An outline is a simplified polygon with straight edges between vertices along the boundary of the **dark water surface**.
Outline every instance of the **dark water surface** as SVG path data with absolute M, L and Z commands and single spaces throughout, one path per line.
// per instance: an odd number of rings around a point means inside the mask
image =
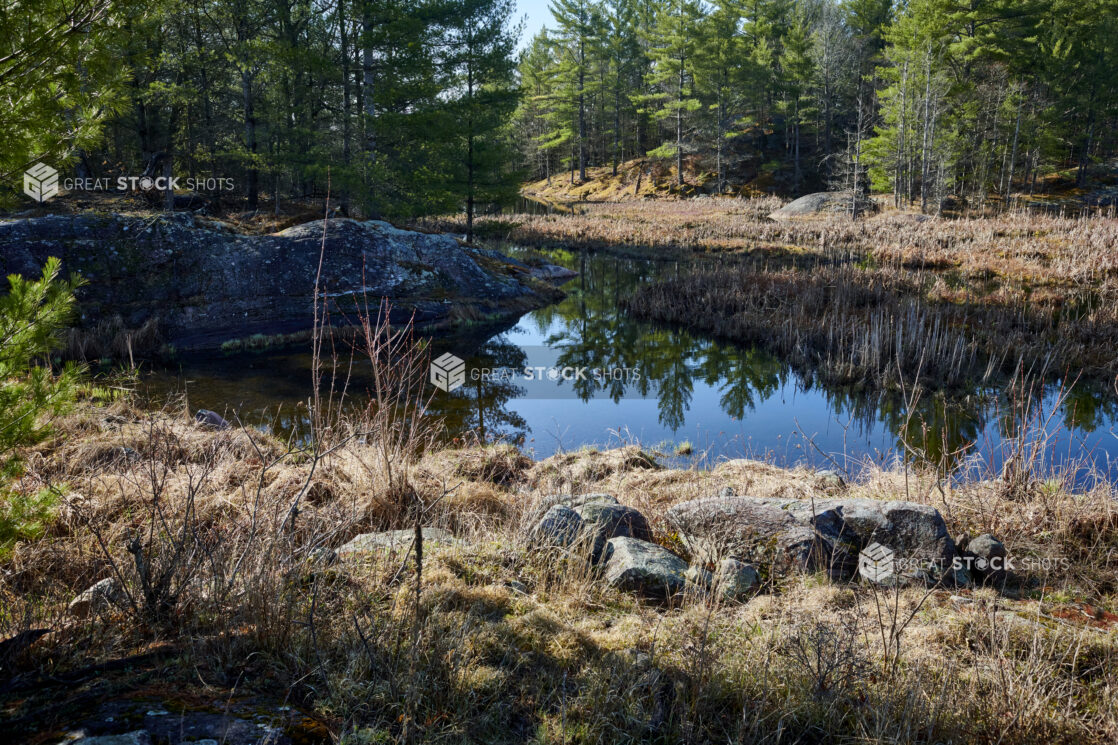
M 1118 483 L 1118 400 L 1101 386 L 1047 387 L 1023 412 L 1011 391 L 978 388 L 961 396 L 924 395 L 909 412 L 903 396 L 823 386 L 769 354 L 634 320 L 618 308 L 619 301 L 635 288 L 664 274 L 683 271 L 677 264 L 554 251 L 551 260 L 579 271 L 581 276 L 565 285 L 566 300 L 525 316 L 511 329 L 474 328 L 458 336 L 434 340 L 432 358 L 449 352 L 466 360 L 466 384 L 450 393 L 436 392 L 431 408 L 446 421 L 448 438 L 473 433 L 486 439 L 512 441 L 538 458 L 587 445 L 609 446 L 633 442 L 679 454 L 680 459 L 705 466 L 732 457 L 765 457 L 781 464 L 807 462 L 822 468 L 853 468 L 868 461 L 883 463 L 913 452 L 954 469 L 969 469 L 980 475 L 1000 472 L 1008 453 L 1023 452 L 1054 471 L 1075 466 L 1076 480 L 1085 487 L 1098 475 Z M 154 370 L 141 383 L 153 402 L 185 390 L 191 407 L 238 412 L 242 420 L 288 432 L 302 428 L 311 386 L 311 359 L 303 349 L 184 361 L 178 367 Z M 366 388 L 359 365 L 349 389 L 358 396 Z

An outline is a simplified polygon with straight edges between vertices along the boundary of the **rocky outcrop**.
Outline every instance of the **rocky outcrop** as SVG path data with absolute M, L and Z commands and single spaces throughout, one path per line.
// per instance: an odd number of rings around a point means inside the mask
M 958 551 L 939 512 L 933 507 L 912 502 L 859 499 L 787 500 L 767 498 L 721 496 L 681 503 L 668 510 L 666 517 L 694 558 L 707 564 L 727 558 L 748 559 L 779 571 L 793 569 L 829 572 L 835 579 L 850 579 L 856 572 L 870 581 L 889 582 L 918 580 L 936 583 L 965 584 L 970 580 L 958 561 Z M 861 552 L 874 546 L 875 555 L 868 558 Z
M 256 335 L 273 336 L 308 332 L 313 324 L 313 296 L 322 248 L 321 287 L 332 305 L 332 319 L 354 319 L 356 310 L 367 302 L 374 311 L 385 297 L 392 303 L 394 321 L 404 322 L 413 317 L 418 325 L 443 325 L 465 308 L 473 318 L 509 319 L 546 303 L 556 292 L 529 278 L 529 273 L 495 253 L 462 246 L 453 237 L 397 229 L 386 222 L 328 219 L 307 223 L 270 235 L 244 235 L 202 218 L 179 214 L 151 218 L 82 214 L 0 221 L 0 275 L 38 276 L 48 256 L 62 258 L 64 274 L 80 273 L 88 282 L 78 293 L 83 328 L 118 318 L 124 328 L 158 327 L 162 341 L 180 350 L 217 348 L 223 343 Z
M 803 196 L 775 211 L 769 215 L 770 219 L 779 221 L 830 215 L 849 215 L 851 210 L 851 192 L 821 192 Z M 877 205 L 872 200 L 859 196 L 857 203 L 857 214 L 872 214 L 878 211 Z

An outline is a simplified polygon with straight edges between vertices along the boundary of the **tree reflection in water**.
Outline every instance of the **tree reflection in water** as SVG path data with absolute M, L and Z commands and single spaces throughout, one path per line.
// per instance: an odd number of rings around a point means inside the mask
M 784 446 L 802 424 L 807 437 L 821 436 L 820 448 L 858 459 L 868 456 L 878 460 L 918 453 L 947 473 L 968 458 L 986 459 L 996 470 L 1009 440 L 1023 432 L 1030 438 L 1038 420 L 1065 429 L 1061 458 L 1110 457 L 1113 477 L 1118 478 L 1118 439 L 1109 435 L 1118 420 L 1118 401 L 1105 387 L 1078 383 L 1060 398 L 1055 387 L 1047 387 L 1039 405 L 1027 410 L 1004 389 L 978 389 L 955 393 L 923 392 L 911 408 L 900 393 L 823 386 L 812 370 L 794 370 L 761 349 L 739 347 L 689 333 L 686 329 L 658 327 L 636 321 L 619 309 L 619 302 L 640 286 L 681 268 L 676 262 L 627 259 L 555 250 L 549 260 L 580 271 L 563 301 L 525 316 L 513 327 L 472 327 L 453 337 L 433 340 L 433 358 L 448 350 L 466 359 L 468 370 L 503 367 L 515 370 L 542 363 L 562 367 L 638 371 L 639 379 L 611 376 L 555 382 L 551 390 L 527 389 L 515 378 L 469 378 L 461 390 L 433 395 L 430 412 L 444 420 L 447 438 L 476 436 L 486 441 L 530 442 L 549 421 L 576 430 L 573 444 L 605 444 L 612 429 L 629 426 L 637 436 L 663 439 L 711 437 L 708 450 L 712 457 L 737 457 L 745 446 L 770 453 Z M 297 350 L 182 362 L 176 369 L 153 371 L 144 382 L 154 401 L 187 390 L 191 407 L 238 411 L 243 422 L 266 425 L 286 435 L 303 430 L 310 380 L 310 356 Z M 350 378 L 350 395 L 359 398 L 367 386 L 359 365 Z M 785 459 L 800 459 L 813 445 L 804 442 Z M 535 454 L 551 453 L 543 446 Z
M 833 418 L 861 438 L 883 429 L 889 433 L 890 452 L 875 453 L 881 460 L 895 454 L 921 458 L 948 473 L 986 444 L 983 439 L 1008 440 L 1022 432 L 1022 417 L 1004 391 L 992 388 L 950 393 L 925 392 L 914 398 L 911 412 L 903 394 L 820 385 L 811 370 L 794 370 L 759 348 L 744 348 L 691 334 L 684 329 L 658 327 L 633 320 L 619 308 L 619 301 L 639 286 L 680 270 L 677 262 L 624 259 L 602 255 L 554 251 L 549 258 L 581 273 L 565 287 L 567 299 L 524 317 L 517 328 L 493 338 L 475 351 L 468 364 L 525 366 L 534 362 L 511 351 L 531 346 L 524 333 L 556 352 L 555 366 L 605 370 L 634 369 L 641 373 L 638 381 L 612 376 L 556 382 L 556 418 L 578 417 L 585 412 L 566 407 L 562 400 L 572 398 L 586 403 L 598 398 L 617 403 L 628 397 L 655 398 L 658 423 L 673 433 L 686 429 L 699 383 L 717 391 L 720 411 L 733 421 L 747 420 L 759 405 L 789 390 L 817 394 Z M 439 412 L 448 417 L 448 430 L 459 433 L 471 431 L 522 443 L 531 433 L 530 423 L 506 407 L 525 392 L 515 384 L 479 384 L 447 397 Z M 1088 434 L 1112 425 L 1118 418 L 1118 401 L 1101 388 L 1079 384 L 1059 404 L 1059 421 L 1066 429 Z M 1043 404 L 1050 407 L 1057 394 L 1049 387 Z M 764 441 L 765 432 L 750 431 L 751 439 Z M 793 424 L 790 419 L 782 432 L 787 435 Z

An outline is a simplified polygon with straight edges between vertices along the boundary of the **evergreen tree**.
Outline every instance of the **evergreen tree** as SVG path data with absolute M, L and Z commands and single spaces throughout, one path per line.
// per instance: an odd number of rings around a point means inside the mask
M 509 26 L 513 8 L 513 0 L 463 0 L 454 34 L 455 51 L 452 61 L 457 79 L 455 89 L 461 91 L 456 103 L 458 128 L 462 141 L 458 146 L 460 153 L 457 157 L 459 178 L 455 185 L 464 201 L 467 225 L 467 240 L 473 240 L 474 217 L 478 203 L 499 203 L 511 199 L 517 191 L 517 180 L 508 165 L 513 161 L 509 139 L 503 132 L 517 104 L 519 93 L 514 80 L 515 64 L 512 56 L 519 30 Z
M 557 81 L 560 89 L 559 94 L 566 98 L 573 113 L 568 126 L 573 130 L 572 137 L 576 151 L 572 160 L 572 175 L 576 163 L 580 182 L 586 180 L 588 145 L 588 110 L 589 100 L 596 88 L 591 72 L 592 58 L 601 40 L 599 33 L 601 25 L 597 5 L 589 0 L 553 0 L 551 11 L 557 25 L 556 38 L 559 60 Z
M 674 130 L 673 137 L 648 153 L 652 157 L 675 158 L 677 185 L 682 186 L 686 183 L 683 167 L 684 136 L 690 124 L 690 115 L 699 109 L 701 104 L 694 94 L 694 77 L 697 60 L 696 55 L 702 11 L 700 0 L 665 0 L 659 10 L 651 37 L 649 53 L 654 65 L 647 84 L 656 92 L 651 93 L 648 100 L 654 103 L 653 116 L 657 121 L 670 124 Z
M 712 10 L 703 20 L 699 33 L 698 59 L 695 67 L 697 84 L 703 99 L 707 101 L 713 124 L 711 131 L 715 154 L 716 192 L 720 194 L 726 189 L 726 142 L 734 133 L 735 125 L 739 117 L 738 104 L 741 89 L 751 77 L 742 31 L 740 9 L 734 0 L 715 0 Z
M 127 109 L 128 69 L 119 63 L 128 40 L 130 21 L 142 24 L 146 12 L 134 1 L 95 0 L 81 4 L 59 0 L 9 0 L 0 10 L 0 137 L 0 180 L 7 184 L 40 159 L 59 166 L 102 144 L 103 123 Z M 162 8 L 158 5 L 148 8 L 154 16 Z

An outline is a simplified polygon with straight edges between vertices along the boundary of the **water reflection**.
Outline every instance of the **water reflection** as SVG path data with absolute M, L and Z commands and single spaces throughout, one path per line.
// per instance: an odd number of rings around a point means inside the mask
M 555 381 L 552 390 L 528 389 L 514 380 L 470 379 L 462 389 L 434 395 L 431 412 L 444 420 L 449 438 L 473 434 L 486 441 L 505 440 L 524 446 L 538 456 L 587 444 L 611 445 L 629 435 L 647 444 L 688 440 L 708 458 L 767 455 L 779 461 L 884 459 L 918 453 L 950 471 L 966 461 L 983 460 L 996 471 L 1025 423 L 1043 425 L 1053 439 L 1040 443 L 1033 428 L 1028 436 L 1054 466 L 1087 456 L 1116 478 L 1118 401 L 1101 387 L 1080 384 L 1062 393 L 1050 385 L 1029 410 L 1015 404 L 1013 391 L 982 389 L 956 395 L 927 394 L 910 403 L 902 394 L 822 386 L 808 370 L 794 370 L 758 348 L 743 348 L 674 329 L 639 323 L 617 308 L 620 301 L 638 286 L 682 269 L 678 264 L 555 251 L 551 259 L 581 273 L 565 287 L 569 295 L 561 302 L 523 317 L 512 329 L 475 329 L 469 334 L 434 341 L 435 356 L 449 350 L 467 360 L 467 368 L 523 368 L 536 365 L 640 370 L 639 381 L 615 377 Z M 263 421 L 264 411 L 286 412 L 273 426 L 298 428 L 300 405 L 309 396 L 309 357 L 296 351 L 200 362 L 182 368 L 178 375 L 154 374 L 147 382 L 158 391 L 186 387 L 194 407 L 240 406 L 243 417 Z M 365 389 L 358 368 L 350 390 Z

